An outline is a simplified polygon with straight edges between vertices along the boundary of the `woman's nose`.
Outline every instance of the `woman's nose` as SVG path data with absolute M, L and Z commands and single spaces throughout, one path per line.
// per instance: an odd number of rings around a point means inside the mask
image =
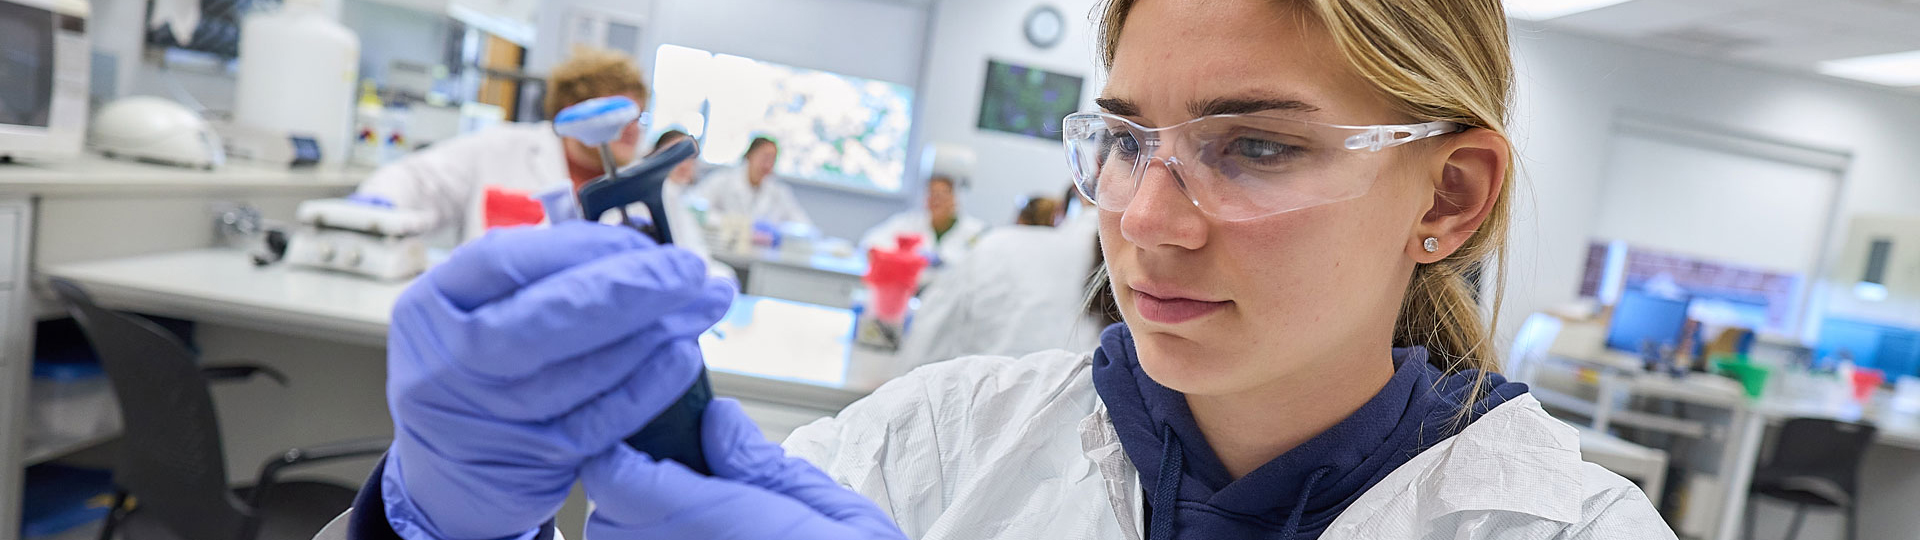
M 1197 249 L 1205 244 L 1207 229 L 1206 217 L 1186 193 L 1179 169 L 1183 166 L 1176 159 L 1155 157 L 1147 162 L 1134 194 L 1122 215 L 1121 230 L 1124 238 L 1139 247 L 1146 248 L 1161 246 L 1177 247 L 1190 250 Z

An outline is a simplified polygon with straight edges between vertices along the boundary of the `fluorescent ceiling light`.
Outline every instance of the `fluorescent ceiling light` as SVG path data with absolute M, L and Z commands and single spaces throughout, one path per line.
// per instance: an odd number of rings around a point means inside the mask
M 1541 21 L 1555 18 L 1623 3 L 1629 0 L 1505 0 L 1504 4 L 1508 17 L 1533 21 Z
M 1867 282 L 1857 282 L 1853 290 L 1855 296 L 1863 300 L 1875 302 L 1883 301 L 1887 299 L 1889 295 L 1888 289 L 1882 284 Z
M 1920 86 L 1920 50 L 1906 52 L 1860 57 L 1820 62 L 1818 70 L 1824 74 L 1895 87 Z

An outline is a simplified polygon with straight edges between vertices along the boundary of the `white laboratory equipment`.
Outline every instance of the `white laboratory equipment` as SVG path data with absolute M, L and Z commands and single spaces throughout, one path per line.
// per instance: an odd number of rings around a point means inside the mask
M 89 3 L 83 0 L 0 0 L 0 54 L 0 101 L 6 101 L 0 108 L 0 160 L 72 158 L 80 153 L 88 113 L 91 57 L 88 33 Z
M 192 168 L 213 169 L 225 164 L 225 151 L 221 138 L 204 118 L 183 106 L 167 99 L 149 96 L 134 96 L 115 101 L 97 111 L 88 140 L 89 146 L 107 157 Z
M 302 202 L 296 211 L 299 227 L 289 240 L 284 262 L 291 265 L 353 273 L 381 280 L 396 280 L 409 278 L 424 271 L 427 266 L 426 242 L 423 237 L 430 230 L 430 222 L 418 212 L 371 205 L 343 199 L 321 199 Z
M 280 10 L 253 13 L 243 19 L 234 98 L 234 122 L 262 129 L 312 135 L 318 142 L 322 164 L 342 164 L 347 157 L 354 114 L 354 93 L 357 82 L 361 43 L 355 33 L 336 22 L 328 13 L 324 0 L 288 0 Z

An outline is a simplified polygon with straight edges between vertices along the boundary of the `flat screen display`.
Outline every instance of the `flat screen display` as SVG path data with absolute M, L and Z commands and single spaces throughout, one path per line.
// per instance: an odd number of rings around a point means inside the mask
M 164 6 L 149 0 L 145 42 L 153 46 L 170 47 L 206 53 L 230 59 L 238 56 L 242 20 L 246 14 L 258 10 L 279 7 L 282 0 L 183 0 L 198 4 L 198 9 L 180 9 L 180 3 L 170 3 Z
M 902 189 L 912 122 L 913 89 L 901 84 L 779 64 L 667 44 L 656 51 L 651 137 L 667 129 L 679 129 L 701 141 L 702 159 L 711 164 L 738 163 L 754 136 L 774 138 L 780 149 L 774 171 L 776 175 L 890 194 Z
M 1084 80 L 1080 77 L 989 60 L 978 125 L 982 129 L 999 131 L 1056 141 L 1062 138 L 1061 121 L 1078 108 Z
M 0 2 L 0 125 L 48 127 L 51 108 L 54 73 L 54 14 L 48 11 L 8 2 Z

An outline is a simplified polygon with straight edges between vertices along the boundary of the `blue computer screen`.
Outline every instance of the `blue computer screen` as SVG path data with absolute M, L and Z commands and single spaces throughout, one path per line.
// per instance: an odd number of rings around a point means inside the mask
M 1687 318 L 1689 301 L 1666 298 L 1652 295 L 1643 291 L 1631 290 L 1624 292 L 1614 308 L 1606 343 L 1610 349 L 1639 353 L 1644 342 L 1679 346 Z

